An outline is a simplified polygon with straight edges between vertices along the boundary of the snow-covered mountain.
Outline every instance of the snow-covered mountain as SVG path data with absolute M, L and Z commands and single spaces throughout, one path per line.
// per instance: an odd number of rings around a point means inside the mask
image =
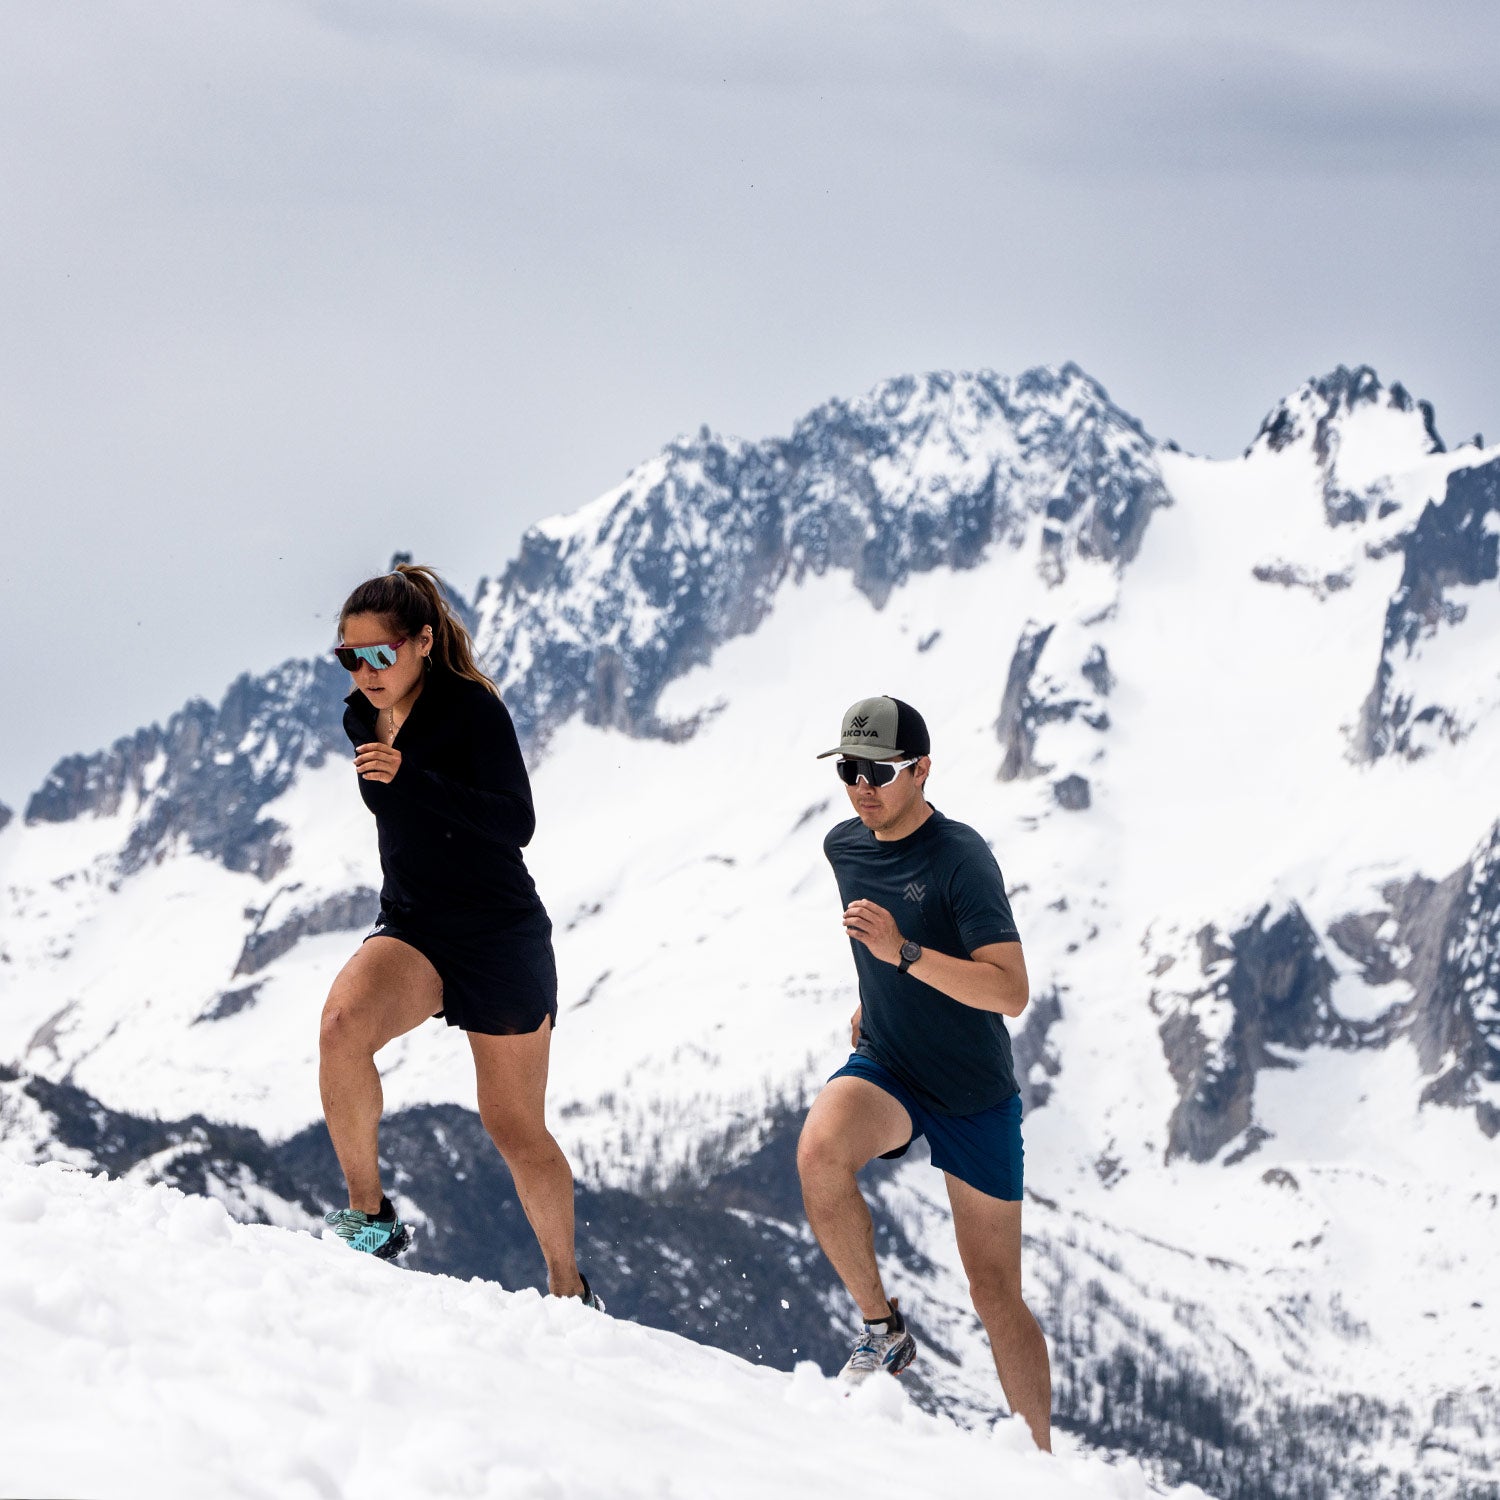
M 850 1313 L 802 1224 L 791 1151 L 802 1102 L 841 1059 L 854 978 L 820 839 L 844 805 L 822 751 L 848 701 L 890 691 L 921 706 L 934 731 L 933 801 L 989 837 L 1010 883 L 1035 991 L 1016 1038 L 1028 1107 L 1028 1273 L 1053 1350 L 1060 1424 L 1221 1495 L 1492 1494 L 1500 1452 L 1500 1315 L 1490 1294 L 1500 1102 L 1500 449 L 1442 449 L 1431 409 L 1362 368 L 1312 380 L 1275 408 L 1242 458 L 1211 462 L 1154 441 L 1077 368 L 900 380 L 809 414 L 786 440 L 682 439 L 575 514 L 540 525 L 472 603 L 476 637 L 530 746 L 541 831 L 529 857 L 556 924 L 563 998 L 553 1072 L 554 1126 L 583 1172 L 582 1241 L 615 1309 L 780 1366 L 836 1356 Z M 238 1216 L 304 1227 L 339 1188 L 316 1106 L 316 1012 L 373 910 L 379 869 L 337 721 L 344 676 L 317 660 L 292 663 L 57 769 L 0 836 L 0 1127 L 10 1154 L 97 1164 L 221 1196 Z M 464 1054 L 433 1029 L 396 1042 L 385 1056 L 389 1153 L 408 1209 L 428 1226 L 416 1264 L 524 1284 L 536 1274 L 507 1181 L 479 1131 Z M 976 1422 L 999 1400 L 929 1168 L 910 1161 L 876 1175 L 881 1240 L 934 1354 L 920 1366 L 919 1400 Z

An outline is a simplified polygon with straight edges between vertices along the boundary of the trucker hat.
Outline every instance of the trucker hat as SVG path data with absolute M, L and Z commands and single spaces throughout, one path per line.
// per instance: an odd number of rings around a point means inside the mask
M 837 754 L 878 760 L 901 756 L 916 757 L 930 755 L 930 742 L 927 727 L 921 715 L 907 703 L 889 696 L 878 696 L 860 700 L 851 706 L 843 716 L 841 741 L 837 746 L 820 754 L 817 759 Z

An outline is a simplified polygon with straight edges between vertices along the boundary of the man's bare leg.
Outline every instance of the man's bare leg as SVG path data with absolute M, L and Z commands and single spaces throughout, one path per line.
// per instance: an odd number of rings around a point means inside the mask
M 1050 1453 L 1051 1368 L 1044 1335 L 1021 1295 L 1021 1203 L 993 1198 L 945 1172 L 960 1257 L 969 1279 L 972 1302 L 987 1332 L 1000 1381 L 1011 1410 L 1025 1419 L 1039 1448 Z
M 810 1108 L 799 1140 L 798 1163 L 806 1215 L 820 1245 L 867 1322 L 886 1318 L 891 1313 L 874 1252 L 872 1218 L 856 1181 L 856 1173 L 871 1160 L 910 1141 L 912 1125 L 908 1113 L 896 1099 L 869 1081 L 847 1076 L 831 1079 Z
M 348 1186 L 350 1207 L 371 1214 L 379 1213 L 382 1197 L 378 1150 L 378 1131 L 384 1097 L 374 1055 L 391 1040 L 415 1028 L 442 1008 L 442 982 L 430 962 L 412 946 L 390 936 L 369 938 L 347 962 L 333 983 L 321 1019 L 319 1080 L 325 1121 Z
M 545 1125 L 545 1103 L 552 1025 L 549 1017 L 535 1033 L 501 1036 L 467 1033 L 475 1061 L 481 1121 L 511 1171 L 518 1196 L 545 1258 L 550 1294 L 560 1296 L 582 1296 L 583 1286 L 575 1258 L 574 1180 L 565 1155 Z

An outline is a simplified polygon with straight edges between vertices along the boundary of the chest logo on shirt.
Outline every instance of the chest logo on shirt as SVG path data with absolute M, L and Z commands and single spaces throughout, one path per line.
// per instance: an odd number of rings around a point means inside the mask
M 920 906 L 927 892 L 927 888 L 925 884 L 915 881 L 911 881 L 904 887 L 903 894 L 907 900 L 914 902 Z

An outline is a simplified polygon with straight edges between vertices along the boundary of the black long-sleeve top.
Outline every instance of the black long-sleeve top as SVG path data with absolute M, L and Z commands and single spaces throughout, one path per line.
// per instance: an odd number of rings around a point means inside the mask
M 361 796 L 376 819 L 383 879 L 382 903 L 432 927 L 454 931 L 545 922 L 546 914 L 521 852 L 534 833 L 535 819 L 529 780 L 510 715 L 500 699 L 482 685 L 434 665 L 393 743 L 403 759 L 391 783 L 358 777 Z M 345 699 L 344 729 L 353 746 L 376 742 L 376 708 L 357 689 Z

